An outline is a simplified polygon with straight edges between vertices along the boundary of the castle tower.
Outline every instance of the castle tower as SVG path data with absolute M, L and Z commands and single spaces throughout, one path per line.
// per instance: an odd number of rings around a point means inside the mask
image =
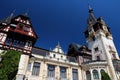
M 85 34 L 86 40 L 88 44 L 88 48 L 92 51 L 92 60 L 106 60 L 108 64 L 108 66 L 109 72 L 112 79 L 113 80 L 117 80 L 115 73 L 115 70 L 113 66 L 112 60 L 117 59 L 119 59 L 119 57 L 116 49 L 114 44 L 112 35 L 110 31 L 110 29 L 106 24 L 102 18 L 103 17 L 99 17 L 98 20 L 94 15 L 92 8 L 89 7 L 89 17 L 87 21 L 87 28 L 85 32 Z
M 19 15 L 15 17 L 14 18 L 13 13 L 10 13 L 12 14 L 5 19 L 0 21 L 0 49 L 3 50 L 10 49 L 20 51 L 22 52 L 19 64 L 18 71 L 17 75 L 16 80 L 23 80 L 24 78 L 25 73 L 27 64 L 29 59 L 29 55 L 31 54 L 32 47 L 33 47 L 38 37 L 37 36 L 33 29 L 30 19 L 27 15 Z

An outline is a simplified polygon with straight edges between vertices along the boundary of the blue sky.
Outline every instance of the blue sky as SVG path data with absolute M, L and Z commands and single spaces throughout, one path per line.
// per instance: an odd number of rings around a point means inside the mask
M 6 18 L 15 8 L 16 10 L 14 14 L 16 15 L 21 14 L 27 13 L 26 12 L 29 8 L 29 17 L 30 17 L 34 28 L 39 37 L 39 38 L 37 41 L 36 46 L 47 49 L 54 48 L 58 42 L 60 43 L 64 51 L 67 52 L 68 46 L 70 43 L 74 42 L 82 45 L 86 44 L 85 38 L 83 33 L 86 28 L 87 23 L 86 20 L 88 16 L 88 3 L 90 4 L 94 11 L 95 16 L 97 17 L 102 16 L 108 26 L 110 26 L 112 34 L 113 34 L 115 44 L 118 51 L 120 54 L 120 42 L 119 44 L 120 38 L 120 28 L 119 24 L 120 14 L 120 4 L 119 6 L 120 0 L 1 0 L 0 5 L 0 19 Z

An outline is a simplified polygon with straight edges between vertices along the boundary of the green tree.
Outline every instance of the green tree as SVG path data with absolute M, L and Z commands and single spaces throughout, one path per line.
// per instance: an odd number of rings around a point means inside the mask
M 108 74 L 109 73 L 103 72 L 101 74 L 101 80 L 111 80 L 111 79 Z
M 20 58 L 21 52 L 16 51 L 12 50 L 8 50 L 5 54 L 5 55 L 0 56 L 2 57 L 2 61 L 0 63 L 0 80 L 15 80 L 15 76 L 16 76 L 18 70 L 18 66 Z

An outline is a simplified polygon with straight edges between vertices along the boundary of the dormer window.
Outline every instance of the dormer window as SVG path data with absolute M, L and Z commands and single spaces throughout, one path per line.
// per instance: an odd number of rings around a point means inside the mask
M 18 29 L 23 29 L 24 24 L 20 23 L 18 27 Z
M 99 61 L 100 60 L 100 56 L 96 56 L 97 60 Z
M 54 59 L 56 56 L 54 53 L 53 55 Z
M 30 23 L 27 19 L 27 24 L 30 25 Z
M 31 30 L 30 29 L 28 26 L 25 26 L 24 28 L 24 32 L 25 31 L 27 32 Z
M 99 50 L 97 46 L 95 49 L 94 47 L 94 51 L 97 52 Z

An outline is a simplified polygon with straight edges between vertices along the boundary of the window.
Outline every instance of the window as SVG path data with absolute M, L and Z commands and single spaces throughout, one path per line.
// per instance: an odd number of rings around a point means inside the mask
M 66 78 L 66 67 L 60 67 L 60 78 L 62 79 Z
M 20 23 L 18 27 L 18 29 L 23 29 L 24 24 Z
M 100 56 L 97 56 L 97 60 L 99 61 L 100 60 Z
M 7 44 L 5 45 L 10 45 L 12 43 L 12 39 L 8 38 L 5 43 Z
M 2 39 L 3 39 L 5 35 L 2 33 L 0 33 L 0 41 L 2 41 Z
M 94 48 L 94 51 L 97 52 L 98 51 L 98 47 Z
M 93 78 L 95 79 L 99 79 L 98 71 L 97 70 L 93 70 Z
M 31 41 L 27 41 L 26 44 L 26 46 L 31 47 L 32 46 L 32 42 Z
M 54 53 L 53 55 L 54 59 L 56 56 Z
M 99 71 L 102 73 L 106 72 L 102 69 Z
M 32 71 L 32 75 L 39 76 L 40 68 L 40 63 L 36 62 L 34 62 Z
M 72 69 L 72 72 L 73 80 L 78 80 L 78 70 L 76 69 Z
M 24 48 L 24 44 L 25 46 L 24 42 L 21 41 L 19 45 L 21 47 L 19 48 Z
M 114 54 L 112 54 L 113 59 L 116 59 L 116 55 Z
M 23 28 L 25 29 L 23 30 L 28 32 L 29 31 L 29 27 L 27 26 L 26 26 Z
M 55 77 L 55 66 L 53 65 L 48 65 L 48 77 Z
M 31 69 L 31 64 L 32 63 L 28 62 L 27 69 L 29 72 Z
M 12 46 L 17 47 L 18 47 L 18 42 L 20 41 L 14 40 Z
M 63 59 L 63 56 L 61 56 L 61 59 Z
M 86 71 L 86 80 L 91 80 L 91 76 L 90 71 Z

